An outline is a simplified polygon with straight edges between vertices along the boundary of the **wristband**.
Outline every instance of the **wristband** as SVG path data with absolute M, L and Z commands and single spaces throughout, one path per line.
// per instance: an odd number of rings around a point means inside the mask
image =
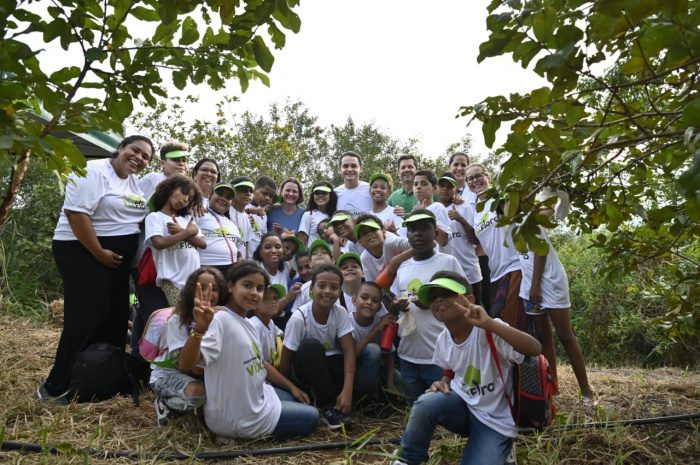
M 196 327 L 196 322 L 192 321 L 189 326 L 190 331 L 189 336 L 191 337 L 200 338 L 200 339 L 205 335 L 206 331 L 207 330 L 197 330 Z
M 443 375 L 448 378 L 452 380 L 455 376 L 455 372 L 453 371 L 448 369 L 444 369 L 443 371 Z

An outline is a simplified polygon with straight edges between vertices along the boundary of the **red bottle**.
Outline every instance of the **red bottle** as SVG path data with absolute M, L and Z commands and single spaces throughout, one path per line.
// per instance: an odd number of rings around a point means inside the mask
M 380 347 L 383 351 L 387 352 L 391 350 L 395 338 L 397 334 L 399 325 L 393 322 L 386 325 L 383 330 L 382 337 L 380 343 Z

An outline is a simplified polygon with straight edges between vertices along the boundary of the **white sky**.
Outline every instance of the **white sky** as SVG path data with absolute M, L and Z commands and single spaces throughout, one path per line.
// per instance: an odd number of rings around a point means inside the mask
M 424 155 L 441 156 L 449 144 L 458 141 L 468 130 L 474 136 L 474 154 L 486 154 L 480 127 L 476 122 L 466 129 L 467 118 L 454 119 L 460 106 L 475 103 L 490 95 L 500 95 L 525 91 L 541 86 L 544 81 L 533 72 L 524 70 L 507 56 L 476 63 L 479 44 L 487 39 L 486 22 L 488 0 L 440 0 L 431 2 L 410 0 L 304 0 L 296 10 L 303 22 L 299 34 L 288 32 L 286 46 L 281 50 L 273 50 L 275 62 L 271 72 L 271 88 L 252 80 L 247 92 L 242 95 L 237 81 L 232 81 L 224 92 L 216 93 L 197 87 L 200 98 L 199 108 L 192 108 L 192 115 L 205 118 L 222 95 L 237 95 L 242 100 L 231 107 L 232 112 L 239 114 L 246 110 L 265 115 L 272 102 L 284 103 L 288 99 L 302 101 L 322 126 L 343 124 L 349 114 L 358 123 L 372 122 L 393 136 L 405 140 L 412 136 L 421 140 L 419 146 Z M 193 88 L 187 88 L 183 94 L 193 93 Z

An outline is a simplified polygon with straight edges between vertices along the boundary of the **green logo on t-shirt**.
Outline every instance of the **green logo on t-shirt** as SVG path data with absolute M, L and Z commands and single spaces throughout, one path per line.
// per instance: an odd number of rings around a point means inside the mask
M 407 289 L 409 295 L 416 295 L 418 291 L 418 290 L 423 283 L 422 282 L 419 278 L 415 278 L 408 282 Z
M 471 386 L 476 386 L 480 385 L 481 381 L 481 374 L 479 369 L 472 365 L 469 365 L 466 369 L 464 373 L 463 380 L 464 384 Z
M 137 195 L 133 194 L 126 194 L 123 198 L 123 205 L 127 207 L 142 210 L 146 210 L 146 203 L 144 199 Z
M 251 348 L 254 354 L 254 357 L 244 362 L 244 365 L 248 374 L 252 376 L 264 369 L 263 365 L 263 361 L 260 350 L 256 342 L 254 340 L 251 345 Z

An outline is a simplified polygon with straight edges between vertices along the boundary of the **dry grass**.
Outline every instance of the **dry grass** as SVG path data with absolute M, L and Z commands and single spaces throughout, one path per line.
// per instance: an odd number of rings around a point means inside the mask
M 3 348 L 0 353 L 0 428 L 5 440 L 40 443 L 63 448 L 87 448 L 137 451 L 147 454 L 177 451 L 190 455 L 196 452 L 226 451 L 278 447 L 275 443 L 263 440 L 220 445 L 194 421 L 181 420 L 166 428 L 156 428 L 151 393 L 144 393 L 140 407 L 135 407 L 129 398 L 119 398 L 96 404 L 73 404 L 68 407 L 47 406 L 33 399 L 32 394 L 46 375 L 53 359 L 59 332 L 55 327 L 4 315 L 0 319 Z M 584 464 L 605 463 L 668 464 L 700 462 L 700 442 L 697 424 L 686 423 L 593 430 L 552 431 L 517 439 L 519 463 Z M 600 405 L 594 410 L 585 410 L 578 403 L 576 381 L 567 365 L 560 368 L 561 395 L 556 399 L 560 423 L 573 423 L 688 413 L 700 410 L 700 373 L 671 369 L 644 370 L 631 368 L 590 370 L 591 383 L 599 393 Z M 377 464 L 390 462 L 387 457 L 397 446 L 388 444 L 381 447 L 368 445 L 354 454 L 351 449 L 239 458 L 217 463 L 256 464 Z M 400 411 L 388 420 L 372 420 L 358 415 L 353 425 L 352 436 L 388 440 L 399 438 L 406 421 L 406 411 Z M 57 456 L 14 452 L 0 452 L 0 461 L 21 464 L 87 463 L 104 464 L 135 463 L 127 459 L 103 459 L 75 453 Z M 455 463 L 464 441 L 441 429 L 434 443 L 433 463 Z M 281 444 L 285 446 L 343 441 L 343 435 L 321 428 L 313 437 Z M 138 463 L 184 463 L 144 457 Z

